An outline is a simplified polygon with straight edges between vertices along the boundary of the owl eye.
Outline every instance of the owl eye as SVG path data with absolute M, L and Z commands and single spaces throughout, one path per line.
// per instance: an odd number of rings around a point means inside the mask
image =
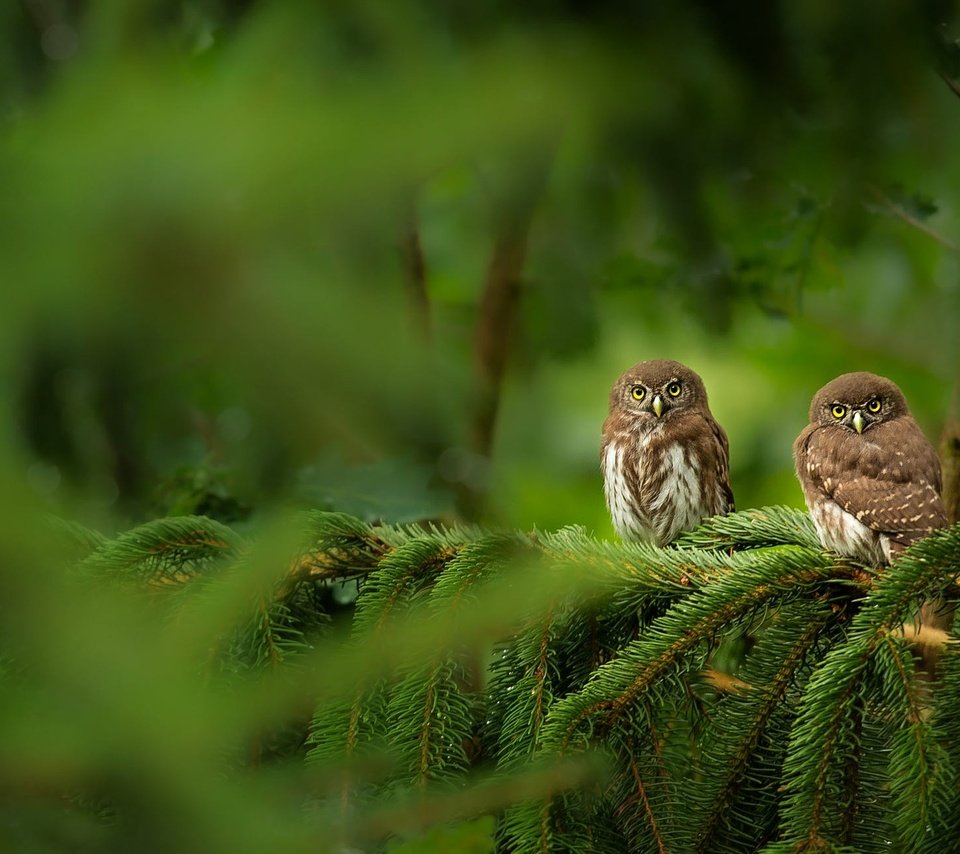
M 641 386 L 636 385 L 632 387 L 631 392 L 633 398 L 638 401 L 642 401 L 645 396 L 646 390 Z
M 831 411 L 834 418 L 838 419 L 842 419 L 845 415 L 847 410 L 845 406 L 837 404 L 833 406 Z
M 868 412 L 875 414 L 881 410 L 881 402 L 879 398 L 875 398 L 870 400 L 867 404 L 867 408 Z
M 667 387 L 667 393 L 672 397 L 678 397 L 681 391 L 681 386 L 679 382 L 671 382 Z

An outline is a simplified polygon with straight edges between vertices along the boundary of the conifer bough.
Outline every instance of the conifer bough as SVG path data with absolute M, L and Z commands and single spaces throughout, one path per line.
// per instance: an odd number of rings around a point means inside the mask
M 78 566 L 85 581 L 122 579 L 161 592 L 162 607 L 187 608 L 196 587 L 208 598 L 252 573 L 262 574 L 251 589 L 249 615 L 230 628 L 213 653 L 216 667 L 227 674 L 252 671 L 277 682 L 273 727 L 299 702 L 315 703 L 303 761 L 336 776 L 335 789 L 309 800 L 314 814 L 347 844 L 371 844 L 445 822 L 495 815 L 494 844 L 502 851 L 696 852 L 883 851 L 939 852 L 960 836 L 960 661 L 953 642 L 945 643 L 936 680 L 914 665 L 915 613 L 924 599 L 960 600 L 960 525 L 937 533 L 912 547 L 881 573 L 822 551 L 806 512 L 771 506 L 712 519 L 670 547 L 598 541 L 574 526 L 554 533 L 494 533 L 471 527 L 372 526 L 340 513 L 308 513 L 298 554 L 268 570 L 252 569 L 255 546 L 222 525 L 201 517 L 159 520 L 110 540 L 67 531 L 87 553 Z M 327 590 L 346 582 L 360 586 L 348 636 L 327 635 Z M 295 668 L 297 680 L 277 677 Z

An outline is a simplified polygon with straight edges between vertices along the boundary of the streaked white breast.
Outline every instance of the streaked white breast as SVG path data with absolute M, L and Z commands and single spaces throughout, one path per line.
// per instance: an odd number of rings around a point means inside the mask
M 873 565 L 888 564 L 891 559 L 890 542 L 889 537 L 875 532 L 833 501 L 828 499 L 820 499 L 811 503 L 810 508 L 812 518 L 820 540 L 824 547 L 839 554 L 854 558 Z

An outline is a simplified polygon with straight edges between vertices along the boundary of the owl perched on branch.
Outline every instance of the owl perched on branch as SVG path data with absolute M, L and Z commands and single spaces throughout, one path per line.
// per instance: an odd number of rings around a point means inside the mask
M 941 495 L 941 471 L 937 454 L 914 419 L 898 386 L 887 378 L 860 371 L 839 376 L 815 393 L 810 409 L 810 424 L 801 432 L 794 445 L 796 471 L 823 547 L 874 566 L 890 563 L 900 551 L 947 523 Z
M 664 546 L 682 532 L 695 528 L 705 517 L 734 511 L 734 501 L 729 481 L 728 436 L 711 415 L 702 379 L 693 371 L 675 360 L 655 360 L 638 363 L 623 374 L 611 389 L 609 413 L 602 430 L 601 460 L 606 500 L 617 533 L 625 540 L 645 540 Z

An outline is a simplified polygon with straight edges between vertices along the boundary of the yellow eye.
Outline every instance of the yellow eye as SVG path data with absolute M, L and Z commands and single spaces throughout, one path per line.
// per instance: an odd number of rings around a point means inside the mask
M 881 402 L 879 398 L 874 398 L 868 402 L 867 407 L 868 412 L 875 414 L 881 410 Z
M 837 404 L 832 407 L 832 414 L 837 420 L 842 419 L 845 415 L 847 410 L 845 406 Z
M 633 386 L 631 390 L 632 396 L 635 400 L 640 401 L 645 397 L 645 389 L 641 386 Z
M 681 387 L 680 383 L 676 382 L 671 382 L 667 387 L 667 393 L 672 397 L 678 397 L 681 391 Z

